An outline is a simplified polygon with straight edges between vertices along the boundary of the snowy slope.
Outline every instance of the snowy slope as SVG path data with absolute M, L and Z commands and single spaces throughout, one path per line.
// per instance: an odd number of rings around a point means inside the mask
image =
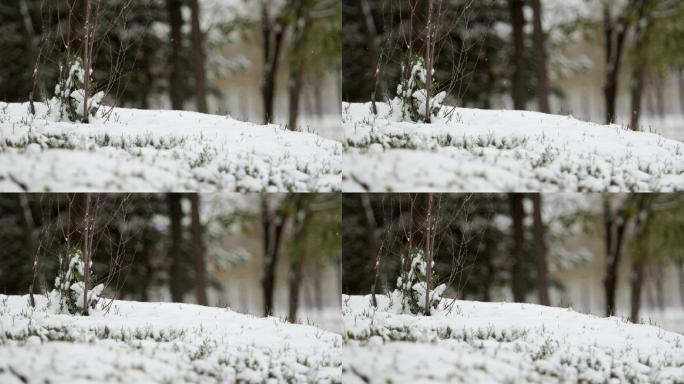
M 379 116 L 372 115 L 370 104 L 343 104 L 343 127 L 346 139 L 344 159 L 343 190 L 348 191 L 475 191 L 489 192 L 516 191 L 667 191 L 684 190 L 684 144 L 650 133 L 629 131 L 617 125 L 605 126 L 579 121 L 571 117 L 524 111 L 483 110 L 455 108 L 442 108 L 442 115 L 431 124 L 401 123 L 387 104 L 378 103 Z
M 55 122 L 45 105 L 37 104 L 36 118 L 28 113 L 28 105 L 0 103 L 0 191 L 77 191 L 86 190 L 109 191 L 270 191 L 331 191 L 340 189 L 342 144 L 313 134 L 288 131 L 276 125 L 262 126 L 238 121 L 228 117 L 179 111 L 136 110 L 115 108 L 108 118 L 99 118 L 91 124 L 77 124 L 66 122 Z
M 305 383 L 331 383 L 340 381 L 340 356 L 341 336 L 309 326 L 289 324 L 276 318 L 260 318 L 239 314 L 225 309 L 173 303 L 142 303 L 116 300 L 107 314 L 101 311 L 88 317 L 52 314 L 45 311 L 46 299 L 40 295 L 35 312 L 28 305 L 28 296 L 0 296 L 0 382 L 9 384 L 25 382 L 34 383 L 116 382 L 131 383 L 143 382 L 150 383 L 255 383 L 278 382 Z
M 499 383 L 529 382 L 534 383 L 582 382 L 587 383 L 684 383 L 684 336 L 666 331 L 653 326 L 632 324 L 618 318 L 603 318 L 580 314 L 568 309 L 513 303 L 488 303 L 444 300 L 439 312 L 430 317 L 396 314 L 385 296 L 378 296 L 379 308 L 376 312 L 370 304 L 370 296 L 343 296 L 343 311 L 346 333 L 343 351 L 343 379 L 345 383 L 362 383 L 366 377 L 371 383 L 472 383 L 476 382 Z

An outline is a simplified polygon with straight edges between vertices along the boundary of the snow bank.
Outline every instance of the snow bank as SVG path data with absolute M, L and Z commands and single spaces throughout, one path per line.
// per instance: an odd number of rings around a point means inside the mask
M 341 370 L 340 349 L 342 339 L 339 335 L 327 332 L 311 326 L 290 324 L 276 318 L 260 318 L 240 314 L 224 309 L 173 303 L 144 303 L 124 301 L 114 301 L 108 313 L 101 310 L 87 317 L 51 314 L 44 309 L 48 304 L 43 296 L 37 297 L 37 310 L 28 307 L 28 296 L 0 296 L 0 383 L 97 382 L 231 383 L 235 382 L 248 383 L 282 382 L 299 383 L 331 383 L 340 381 Z
M 403 192 L 430 191 L 467 191 L 471 192 L 534 191 L 552 192 L 557 191 L 684 191 L 684 144 L 652 133 L 633 132 L 617 125 L 605 126 L 580 121 L 568 116 L 560 116 L 524 111 L 484 110 L 456 108 L 443 108 L 441 115 L 431 125 L 397 121 L 397 112 L 384 103 L 378 103 L 378 116 L 372 115 L 370 104 L 344 103 L 343 108 L 343 127 L 346 138 L 344 160 L 343 189 L 350 192 L 363 190 Z
M 133 192 L 188 191 L 310 191 L 324 192 L 340 190 L 342 144 L 313 134 L 289 131 L 274 125 L 264 126 L 238 121 L 228 117 L 181 111 L 140 110 L 115 108 L 107 118 L 100 117 L 90 125 L 54 121 L 53 114 L 44 104 L 36 104 L 37 113 L 35 119 L 28 111 L 28 105 L 0 103 L 0 190 L 5 191 L 129 191 Z
M 440 310 L 431 317 L 396 314 L 386 296 L 378 296 L 379 307 L 376 311 L 370 304 L 370 296 L 343 296 L 343 316 L 346 332 L 343 354 L 343 380 L 347 383 L 362 383 L 366 379 L 373 383 L 530 382 L 548 383 L 563 382 L 603 383 L 608 382 L 653 383 L 684 383 L 684 337 L 653 326 L 632 324 L 618 318 L 603 318 L 580 314 L 569 309 L 514 303 L 489 303 L 443 300 Z

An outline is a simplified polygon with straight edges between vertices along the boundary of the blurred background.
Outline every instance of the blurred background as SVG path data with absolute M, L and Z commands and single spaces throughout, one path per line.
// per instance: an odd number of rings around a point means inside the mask
M 36 294 L 53 289 L 59 257 L 71 245 L 82 246 L 86 228 L 86 216 L 92 219 L 91 231 L 94 235 L 93 269 L 99 283 L 105 284 L 104 296 L 137 301 L 167 301 L 193 303 L 230 308 L 236 311 L 260 316 L 270 314 L 302 323 L 311 323 L 333 331 L 340 331 L 341 237 L 341 196 L 336 194 L 76 194 L 0 194 L 0 292 L 4 294 L 27 294 L 31 286 Z
M 375 284 L 376 293 L 385 293 L 395 289 L 401 266 L 401 258 L 411 246 L 425 247 L 427 216 L 435 218 L 435 268 L 439 283 L 447 284 L 446 296 L 465 300 L 525 302 L 572 308 L 580 312 L 604 316 L 612 314 L 637 322 L 655 324 L 680 333 L 684 333 L 684 194 L 449 194 L 346 194 L 343 198 L 343 276 L 342 289 L 344 294 L 370 294 Z M 428 211 L 428 198 L 433 201 Z
M 148 109 L 183 109 L 231 116 L 237 119 L 259 123 L 271 121 L 340 140 L 339 125 L 341 82 L 341 6 L 338 0 L 28 0 L 8 0 L 0 5 L 0 102 L 27 102 L 32 91 L 36 101 L 52 96 L 68 44 L 70 52 L 80 52 L 83 42 L 82 32 L 86 1 L 90 1 L 97 14 L 95 21 L 94 78 L 97 88 L 106 92 L 106 103 L 124 107 Z
M 660 133 L 670 138 L 684 140 L 684 2 L 671 0 L 432 0 L 433 6 L 440 11 L 435 15 L 437 47 L 435 75 L 439 90 L 448 91 L 448 104 L 472 108 L 499 109 L 522 109 L 571 115 L 582 120 L 599 123 L 614 122 Z M 385 0 L 343 0 L 343 102 L 368 102 L 374 93 L 378 101 L 393 97 L 410 47 L 416 54 L 422 54 L 425 43 L 424 33 L 428 0 L 389 1 Z M 640 110 L 635 124 L 631 121 L 634 110 Z

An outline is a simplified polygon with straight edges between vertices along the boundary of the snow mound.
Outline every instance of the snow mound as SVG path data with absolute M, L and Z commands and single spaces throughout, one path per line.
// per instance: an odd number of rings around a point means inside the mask
M 343 350 L 343 382 L 348 383 L 375 382 L 380 383 L 425 383 L 482 382 L 511 383 L 515 382 L 546 383 L 582 382 L 587 383 L 625 382 L 636 383 L 684 383 L 684 336 L 649 325 L 633 324 L 618 318 L 602 318 L 578 313 L 573 310 L 518 303 L 489 303 L 443 300 L 440 309 L 430 317 L 396 314 L 396 303 L 390 303 L 388 297 L 378 295 L 378 310 L 372 307 L 370 296 L 343 296 L 343 316 L 346 332 Z
M 99 113 L 111 111 L 106 117 L 100 116 L 89 125 L 55 121 L 54 114 L 46 105 L 37 103 L 35 117 L 28 113 L 28 104 L 14 104 L 0 103 L 0 191 L 113 191 L 145 192 L 154 191 L 210 191 L 265 192 L 288 191 L 326 192 L 340 190 L 342 144 L 310 133 L 288 131 L 277 125 L 264 126 L 238 121 L 228 117 L 180 111 L 141 110 L 103 107 Z
M 378 103 L 378 116 L 372 115 L 370 104 L 344 103 L 343 108 L 343 127 L 346 139 L 344 159 L 343 190 L 351 192 L 368 190 L 402 192 L 431 191 L 467 191 L 471 192 L 534 191 L 552 192 L 557 191 L 684 191 L 684 143 L 668 139 L 656 134 L 631 131 L 617 125 L 605 126 L 580 121 L 568 116 L 560 116 L 524 111 L 484 110 L 445 107 L 431 125 L 398 121 L 397 112 L 386 103 Z
M 38 295 L 35 311 L 28 304 L 28 296 L 0 296 L 0 383 L 84 382 L 165 383 L 261 383 L 272 382 L 309 383 L 332 383 L 340 381 L 341 369 L 340 351 L 342 340 L 340 336 L 311 326 L 290 324 L 276 318 L 260 318 L 240 314 L 224 309 L 173 303 L 145 303 L 115 300 L 107 313 L 102 308 L 88 317 L 52 314 L 47 309 L 47 298 Z

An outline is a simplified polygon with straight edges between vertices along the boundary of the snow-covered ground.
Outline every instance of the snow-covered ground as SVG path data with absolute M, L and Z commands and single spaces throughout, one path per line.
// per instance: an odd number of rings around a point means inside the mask
M 577 313 L 570 309 L 547 307 L 531 304 L 507 303 L 489 303 L 443 300 L 438 311 L 429 317 L 399 314 L 385 296 L 380 295 L 378 310 L 371 307 L 370 296 L 343 296 L 343 316 L 346 332 L 343 350 L 343 382 L 348 383 L 473 383 L 477 382 L 498 383 L 532 382 L 547 383 L 588 383 L 684 383 L 684 336 L 666 331 L 656 326 L 633 324 L 619 318 L 602 318 Z
M 289 324 L 277 318 L 259 318 L 233 312 L 227 309 L 172 303 L 145 303 L 115 300 L 108 312 L 100 310 L 86 317 L 49 313 L 45 297 L 38 296 L 35 311 L 28 304 L 28 296 L 0 296 L 0 383 L 47 383 L 106 382 L 141 383 L 234 383 L 332 383 L 340 381 L 342 336 L 310 326 Z
M 343 128 L 346 140 L 343 158 L 343 190 L 351 192 L 364 190 L 401 192 L 432 191 L 467 191 L 471 192 L 536 191 L 548 192 L 561 191 L 684 191 L 684 144 L 653 133 L 633 132 L 617 125 L 607 126 L 579 121 L 569 116 L 551 115 L 525 111 L 484 110 L 443 107 L 440 116 L 429 125 L 400 121 L 400 113 L 385 103 L 378 103 L 378 116 L 372 115 L 370 103 L 344 103 L 343 108 Z
M 314 134 L 288 131 L 277 125 L 264 126 L 237 121 L 229 117 L 180 111 L 141 110 L 115 108 L 107 118 L 100 117 L 90 124 L 55 122 L 44 104 L 36 103 L 36 117 L 28 113 L 28 104 L 14 104 L 0 103 L 0 190 L 7 192 L 24 190 L 35 191 L 156 191 L 294 191 L 323 192 L 340 190 L 342 144 Z

